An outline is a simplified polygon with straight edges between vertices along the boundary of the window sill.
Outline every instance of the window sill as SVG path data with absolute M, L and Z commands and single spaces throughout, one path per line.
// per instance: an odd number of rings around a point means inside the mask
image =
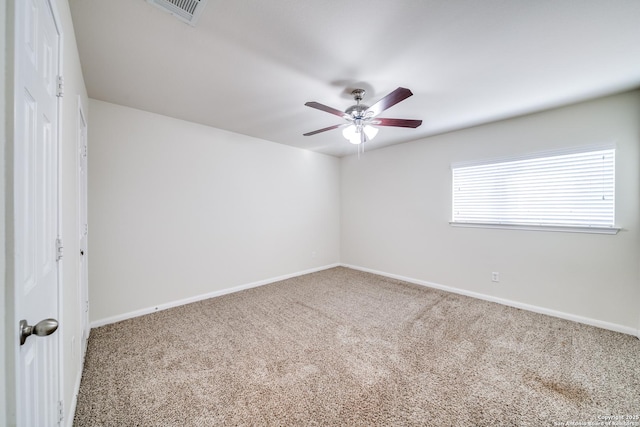
M 549 226 L 504 224 L 480 223 L 454 222 L 449 222 L 450 225 L 455 227 L 472 228 L 508 229 L 513 230 L 538 231 L 560 232 L 579 233 L 604 234 L 615 235 L 622 229 L 618 227 L 583 227 L 561 226 Z

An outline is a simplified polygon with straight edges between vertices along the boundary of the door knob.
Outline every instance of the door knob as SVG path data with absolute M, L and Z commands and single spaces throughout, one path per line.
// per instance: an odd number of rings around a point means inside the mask
M 19 325 L 20 331 L 20 345 L 23 345 L 28 337 L 33 334 L 40 336 L 46 336 L 50 335 L 56 331 L 58 327 L 58 321 L 54 319 L 48 318 L 50 319 L 45 319 L 39 322 L 34 326 L 29 326 L 26 320 L 21 320 Z

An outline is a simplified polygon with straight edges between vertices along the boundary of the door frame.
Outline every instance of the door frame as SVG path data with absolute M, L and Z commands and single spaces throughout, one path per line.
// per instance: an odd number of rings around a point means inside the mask
M 82 362 L 79 367 L 84 366 L 84 357 L 86 352 L 90 330 L 89 324 L 88 277 L 88 167 L 88 122 L 86 112 L 80 96 L 78 94 L 77 99 L 77 132 L 76 153 L 82 157 L 82 152 L 83 148 L 80 143 L 84 143 L 84 155 L 87 159 L 85 159 L 84 172 L 84 178 L 80 172 L 80 164 L 78 164 L 77 171 L 77 180 L 78 226 L 78 230 L 82 233 L 83 227 L 82 220 L 85 219 L 84 230 L 87 235 L 84 249 L 81 244 L 79 248 L 85 252 L 81 257 L 79 264 L 78 278 L 80 287 L 78 294 L 80 312 L 81 340 L 80 345 Z M 84 139 L 80 133 L 84 130 L 85 134 Z M 84 274 L 83 268 L 87 270 L 86 277 Z M 81 213 L 84 208 L 85 216 Z M 78 159 L 79 163 L 84 160 Z M 60 297 L 62 301 L 62 295 Z
M 9 252 L 6 257 L 6 279 L 12 306 L 11 325 L 7 328 L 13 332 L 8 340 L 8 345 L 13 348 L 6 355 L 12 354 L 13 360 L 8 361 L 6 374 L 13 376 L 7 380 L 7 417 L 5 421 L 18 423 L 20 403 L 18 399 L 20 388 L 18 371 L 20 352 L 18 325 L 21 319 L 19 309 L 15 271 L 15 207 L 14 201 L 17 196 L 15 186 L 16 171 L 15 162 L 16 129 L 20 124 L 16 123 L 17 96 L 18 90 L 17 67 L 21 60 L 22 50 L 17 47 L 18 40 L 17 33 L 23 29 L 18 19 L 16 4 L 9 0 L 7 19 L 12 28 L 12 38 L 7 40 L 7 68 L 11 67 L 11 95 L 6 107 L 11 110 L 11 129 L 8 133 L 6 156 L 5 162 L 10 171 L 10 181 L 6 182 L 8 193 L 5 213 L 9 217 L 5 220 Z M 63 109 L 62 96 L 58 96 L 56 102 L 56 121 L 57 129 L 55 135 L 57 175 L 55 186 L 57 195 L 56 210 L 56 237 L 62 240 L 62 113 Z M 63 58 L 64 38 L 62 22 L 58 9 L 56 0 L 42 0 L 50 10 L 58 36 L 57 75 L 61 77 L 63 69 Z M 57 378 L 57 400 L 62 403 L 64 394 L 64 363 L 63 338 L 64 328 L 62 323 L 54 335 L 58 343 Z M 64 262 L 62 257 L 57 263 L 56 317 L 61 324 L 63 310 L 63 270 Z M 63 419 L 62 424 L 68 420 Z
M 62 256 L 58 262 L 58 267 L 57 318 L 60 323 L 58 341 L 58 400 L 62 413 L 61 415 L 62 419 L 59 423 L 60 426 L 68 424 L 67 414 L 65 413 L 64 392 L 65 388 L 64 383 L 65 378 L 64 373 L 64 335 L 65 329 L 63 315 L 64 288 L 63 284 L 64 256 Z M 57 229 L 57 239 L 63 243 L 62 176 L 62 143 L 63 95 L 57 97 L 57 157 L 57 216 L 58 220 Z M 64 34 L 62 22 L 57 5 L 58 0 L 46 0 L 50 8 L 56 29 L 58 33 L 58 76 L 63 76 L 64 40 Z

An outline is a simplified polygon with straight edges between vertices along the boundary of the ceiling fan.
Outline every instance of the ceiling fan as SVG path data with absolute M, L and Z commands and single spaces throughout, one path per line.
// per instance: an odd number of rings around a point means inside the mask
M 377 117 L 380 113 L 398 103 L 413 95 L 413 93 L 407 88 L 399 87 L 370 107 L 360 103 L 365 95 L 365 89 L 355 89 L 351 92 L 357 104 L 348 107 L 344 112 L 316 102 L 308 102 L 304 105 L 341 117 L 348 122 L 320 129 L 302 135 L 309 136 L 323 132 L 339 128 L 343 128 L 343 136 L 353 144 L 361 144 L 374 138 L 378 132 L 377 126 L 416 128 L 422 124 L 422 120 L 386 118 Z

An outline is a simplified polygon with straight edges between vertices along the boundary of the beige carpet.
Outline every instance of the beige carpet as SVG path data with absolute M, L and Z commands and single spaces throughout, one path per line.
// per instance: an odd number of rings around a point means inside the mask
M 552 426 L 605 421 L 605 416 L 623 416 L 640 425 L 640 340 L 633 337 L 344 268 L 335 268 L 97 328 L 92 331 L 75 415 L 75 426 L 203 426 L 226 425 L 329 426 Z

